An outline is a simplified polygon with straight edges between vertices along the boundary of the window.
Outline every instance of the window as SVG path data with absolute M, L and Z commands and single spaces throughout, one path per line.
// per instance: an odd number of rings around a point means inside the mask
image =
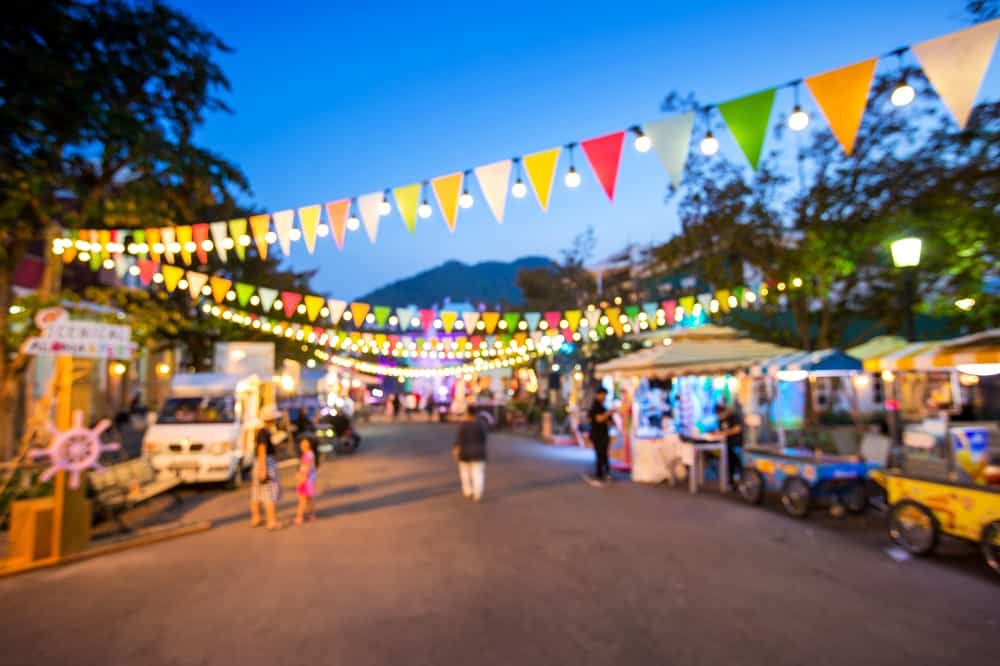
M 179 397 L 169 398 L 162 407 L 157 419 L 157 423 L 164 424 L 183 424 L 230 423 L 235 422 L 234 405 L 233 396 L 213 396 L 209 397 Z

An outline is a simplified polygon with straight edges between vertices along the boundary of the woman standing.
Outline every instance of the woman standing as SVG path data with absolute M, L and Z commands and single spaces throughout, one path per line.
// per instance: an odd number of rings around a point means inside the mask
M 463 496 L 480 503 L 484 492 L 487 436 L 486 427 L 473 411 L 467 409 L 464 419 L 460 425 L 453 448 L 453 456 L 458 464 Z
M 280 485 L 273 441 L 272 432 L 278 419 L 277 411 L 271 408 L 264 411 L 262 415 L 262 425 L 256 436 L 254 465 L 251 489 L 251 526 L 256 527 L 261 524 L 260 513 L 260 505 L 264 507 L 267 529 L 274 530 L 280 528 L 276 515 L 276 505 L 280 498 Z

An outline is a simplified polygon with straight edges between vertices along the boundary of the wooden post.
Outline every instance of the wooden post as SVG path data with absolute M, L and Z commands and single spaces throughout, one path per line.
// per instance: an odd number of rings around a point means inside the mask
M 91 513 L 89 503 L 85 498 L 84 483 L 75 489 L 69 487 L 66 472 L 60 472 L 55 475 L 53 495 L 54 502 L 52 526 L 53 555 L 57 558 L 84 549 L 89 541 Z M 72 357 L 65 355 L 56 356 L 54 372 L 56 373 L 56 427 L 60 430 L 68 430 L 72 425 L 72 391 L 74 376 L 74 365 Z

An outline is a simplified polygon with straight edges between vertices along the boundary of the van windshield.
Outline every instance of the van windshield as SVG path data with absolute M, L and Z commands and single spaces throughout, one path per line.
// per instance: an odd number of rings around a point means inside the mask
M 197 423 L 232 423 L 236 420 L 234 410 L 234 398 L 230 396 L 203 396 L 199 397 L 175 397 L 167 399 L 157 418 L 157 423 L 166 424 Z

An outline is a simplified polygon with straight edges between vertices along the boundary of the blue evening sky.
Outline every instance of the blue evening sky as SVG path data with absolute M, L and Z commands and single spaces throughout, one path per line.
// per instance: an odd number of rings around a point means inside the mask
M 572 2 L 428 3 L 398 2 L 361 3 L 182 0 L 174 3 L 225 39 L 235 50 L 220 60 L 233 85 L 227 100 L 236 114 L 212 116 L 198 139 L 242 166 L 250 177 L 256 203 L 266 212 L 317 203 L 409 183 L 605 133 L 660 117 L 660 101 L 669 90 L 694 91 L 703 102 L 716 102 L 846 64 L 966 26 L 961 0 L 816 0 L 810 1 L 664 0 L 646 3 Z M 663 201 L 667 177 L 653 153 L 637 154 L 628 142 L 623 156 L 615 202 L 609 204 L 578 149 L 576 163 L 585 180 L 576 191 L 563 187 L 564 154 L 548 214 L 541 211 L 532 196 L 509 200 L 505 224 L 496 225 L 480 197 L 471 210 L 461 211 L 454 235 L 437 212 L 410 235 L 395 211 L 382 221 L 377 244 L 372 247 L 362 231 L 349 234 L 342 253 L 327 236 L 312 257 L 297 242 L 291 262 L 296 269 L 319 268 L 314 289 L 347 299 L 445 261 L 509 260 L 529 254 L 554 256 L 590 224 L 598 238 L 597 259 L 631 242 L 664 241 L 677 231 L 677 221 Z M 996 95 L 999 68 L 994 62 L 982 93 Z M 791 107 L 790 92 L 779 94 L 774 117 Z M 724 152 L 734 155 L 725 137 Z

